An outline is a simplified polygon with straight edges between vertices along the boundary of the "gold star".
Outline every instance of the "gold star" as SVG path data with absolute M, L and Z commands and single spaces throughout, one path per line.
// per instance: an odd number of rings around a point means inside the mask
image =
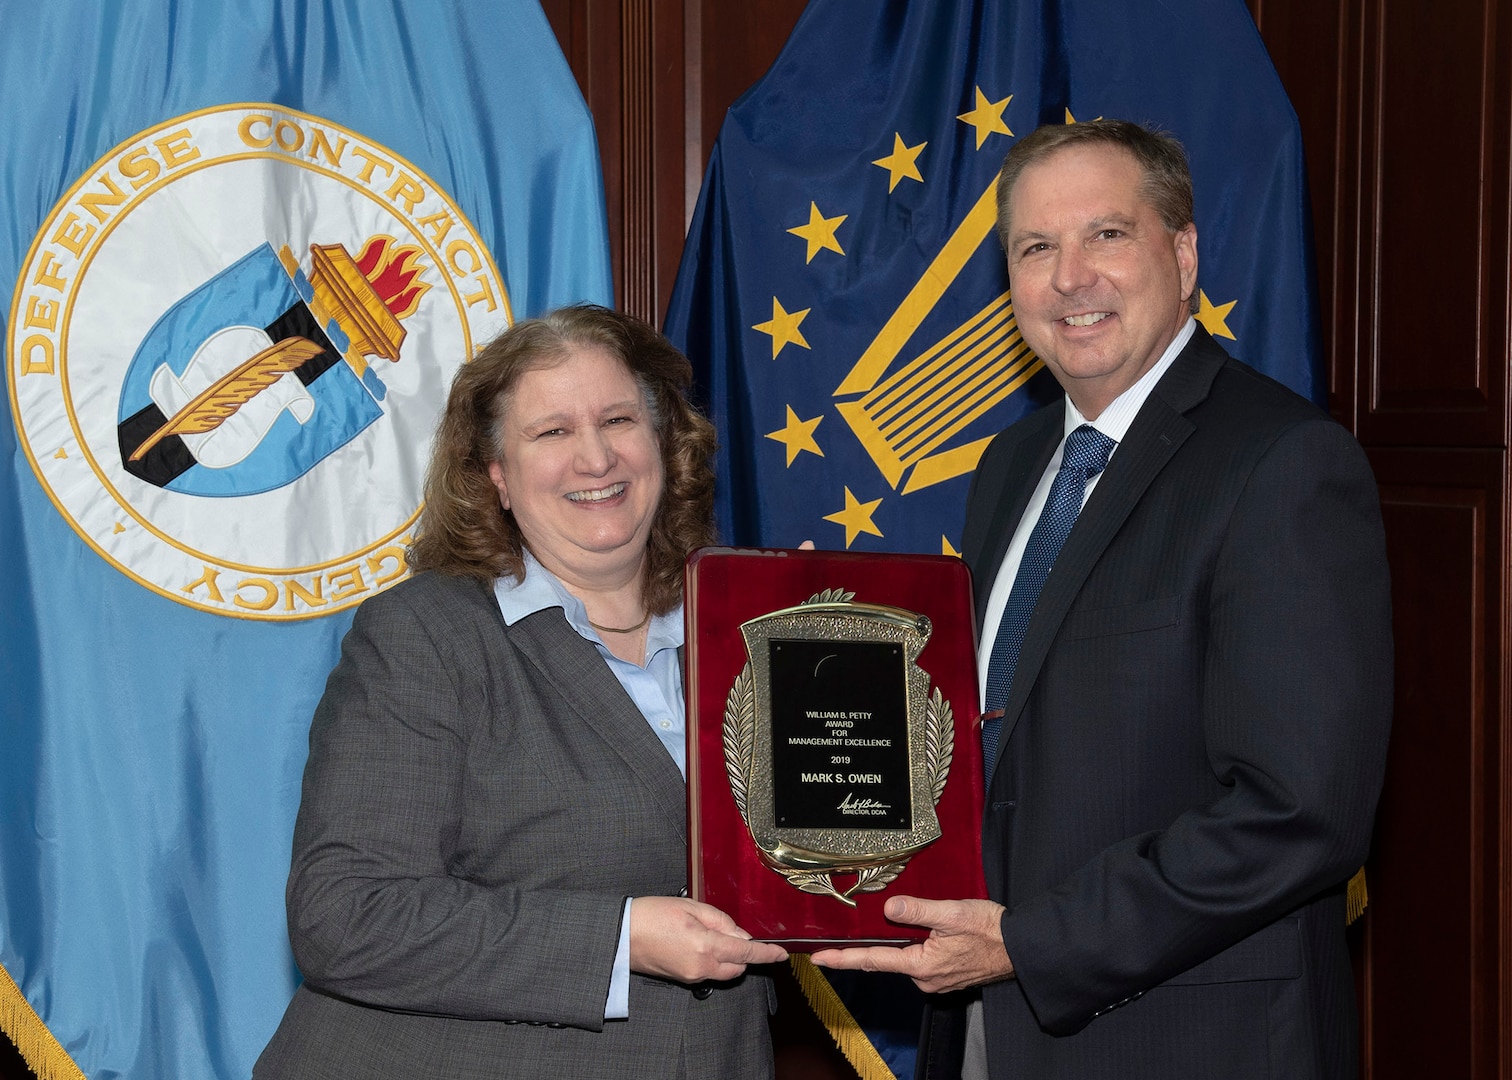
M 126 531 L 126 527 L 119 522 L 115 522 L 113 529 L 113 534 L 119 534 Z
M 832 218 L 824 218 L 812 201 L 809 220 L 806 224 L 786 230 L 804 239 L 807 243 L 806 263 L 811 262 L 820 249 L 827 249 L 845 255 L 835 236 L 836 228 L 846 220 L 848 215 L 842 215 Z
M 767 322 L 754 325 L 752 329 L 772 336 L 772 358 L 776 359 L 783 347 L 791 343 L 806 349 L 811 348 L 798 328 L 811 309 L 788 313 L 774 295 L 773 300 L 773 317 Z
M 946 536 L 942 534 L 942 555 L 960 557 L 961 553 L 955 549 Z
M 1069 125 L 1077 123 L 1069 108 L 1066 108 L 1065 113 L 1065 123 Z M 1094 118 L 1094 120 L 1100 120 L 1104 118 L 1101 116 Z
M 823 418 L 822 415 L 811 420 L 800 420 L 790 405 L 786 407 L 786 425 L 783 429 L 766 434 L 765 437 L 783 443 L 786 448 L 786 465 L 790 466 L 800 452 L 807 451 L 821 457 L 825 456 L 812 435 Z
M 916 161 L 921 151 L 928 145 L 925 141 L 913 147 L 905 146 L 900 134 L 895 132 L 893 153 L 888 156 L 874 161 L 871 163 L 886 169 L 890 172 L 889 193 L 893 191 L 901 179 L 906 177 L 922 183 L 923 178 L 917 166 Z
M 847 549 L 861 531 L 880 537 L 884 534 L 872 523 L 871 516 L 883 500 L 879 499 L 864 503 L 858 502 L 848 487 L 844 488 L 845 508 L 841 511 L 825 516 L 824 520 L 845 526 L 846 538 L 845 544 Z
M 976 149 L 980 149 L 990 134 L 999 133 L 1013 136 L 1002 115 L 1006 106 L 1012 99 L 1012 94 L 997 102 L 990 101 L 978 86 L 975 90 L 975 109 L 960 115 L 956 118 L 975 127 Z
M 1226 324 L 1226 319 L 1238 301 L 1231 301 L 1222 305 L 1214 305 L 1207 296 L 1205 291 L 1199 290 L 1199 311 L 1194 316 L 1212 336 L 1237 340 Z

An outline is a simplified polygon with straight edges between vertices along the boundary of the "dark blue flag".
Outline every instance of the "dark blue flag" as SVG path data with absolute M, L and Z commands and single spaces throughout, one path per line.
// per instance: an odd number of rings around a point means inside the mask
M 1013 140 L 1043 124 L 1109 117 L 1148 123 L 1174 133 L 1187 148 L 1195 181 L 1202 324 L 1234 355 L 1319 402 L 1324 399 L 1299 125 L 1242 0 L 984 0 L 930 3 L 812 0 L 771 71 L 731 108 L 712 156 L 667 319 L 667 332 L 692 358 L 721 438 L 719 513 L 722 536 L 729 543 L 790 546 L 812 537 L 820 547 L 953 553 L 959 541 L 967 484 L 988 438 L 1058 392 L 1016 333 L 1001 250 L 993 232 L 996 173 Z M 856 1062 L 864 1075 L 912 1072 L 909 1025 L 901 1041 L 880 1034 L 861 1016 L 883 1056 Z
M 667 332 L 694 360 L 721 436 L 720 525 L 724 538 L 735 543 L 794 544 L 808 536 L 824 547 L 948 552 L 958 539 L 966 484 L 987 438 L 1056 391 L 1016 336 L 1001 248 L 993 234 L 995 175 L 1012 140 L 1044 124 L 1112 116 L 1152 124 L 1176 134 L 1187 148 L 1195 181 L 1202 322 L 1232 354 L 1321 403 L 1322 391 L 1303 161 L 1298 123 L 1241 0 L 1139 0 L 1125 4 L 1040 0 L 916 4 L 813 0 L 769 73 L 731 108 L 712 156 L 667 318 Z

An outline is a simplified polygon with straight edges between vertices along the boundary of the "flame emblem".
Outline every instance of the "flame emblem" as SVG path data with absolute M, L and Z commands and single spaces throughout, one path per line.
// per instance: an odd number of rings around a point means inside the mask
M 389 311 L 398 319 L 407 318 L 417 310 L 420 300 L 432 285 L 418 279 L 424 267 L 414 263 L 422 253 L 418 245 L 400 245 L 392 236 L 376 235 L 368 240 L 356 259 L 357 267 L 368 280 Z

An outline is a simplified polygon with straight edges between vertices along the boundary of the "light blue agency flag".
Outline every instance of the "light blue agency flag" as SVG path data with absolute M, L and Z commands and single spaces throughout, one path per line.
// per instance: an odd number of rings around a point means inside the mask
M 355 604 L 402 577 L 432 430 L 455 368 L 512 319 L 580 299 L 607 302 L 611 289 L 598 158 L 589 113 L 538 5 L 274 0 L 254 4 L 0 1 L 0 278 L 9 300 L 4 351 L 9 401 L 0 424 L 0 684 L 0 1026 L 44 1076 L 245 1078 L 297 985 L 282 901 L 310 716 Z
M 790 546 L 812 537 L 820 547 L 953 553 L 958 544 L 968 483 L 988 438 L 1059 391 L 1017 333 L 1001 248 L 993 232 L 997 170 L 1015 139 L 1041 126 L 1109 116 L 1152 124 L 1176 134 L 1188 150 L 1195 181 L 1200 258 L 1200 321 L 1232 354 L 1320 402 L 1322 390 L 1305 181 L 1298 124 L 1242 0 L 987 0 L 921 3 L 898 0 L 812 0 L 770 72 L 731 108 L 712 156 L 668 315 L 667 332 L 691 356 L 721 436 L 719 517 L 727 543 Z M 917 1012 L 872 1022 L 905 996 L 878 979 L 860 976 L 845 991 L 878 999 L 855 1010 L 885 1060 L 853 1054 L 864 1075 L 911 1074 Z

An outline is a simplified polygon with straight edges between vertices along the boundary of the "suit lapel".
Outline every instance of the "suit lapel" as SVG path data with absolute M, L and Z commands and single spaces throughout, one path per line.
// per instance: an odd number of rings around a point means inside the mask
M 574 631 L 562 616 L 560 608 L 546 608 L 506 628 L 512 643 L 527 657 L 584 724 L 598 734 L 650 790 L 670 821 L 674 822 L 679 837 L 686 843 L 686 791 L 683 779 L 670 755 L 593 645 Z
M 1061 625 L 1088 576 L 1155 478 L 1196 428 L 1185 413 L 1206 397 L 1213 379 L 1227 357 L 1199 325 L 1189 343 L 1147 398 L 1089 499 L 1051 569 L 1027 627 L 1004 716 L 998 754 L 1006 746 Z

